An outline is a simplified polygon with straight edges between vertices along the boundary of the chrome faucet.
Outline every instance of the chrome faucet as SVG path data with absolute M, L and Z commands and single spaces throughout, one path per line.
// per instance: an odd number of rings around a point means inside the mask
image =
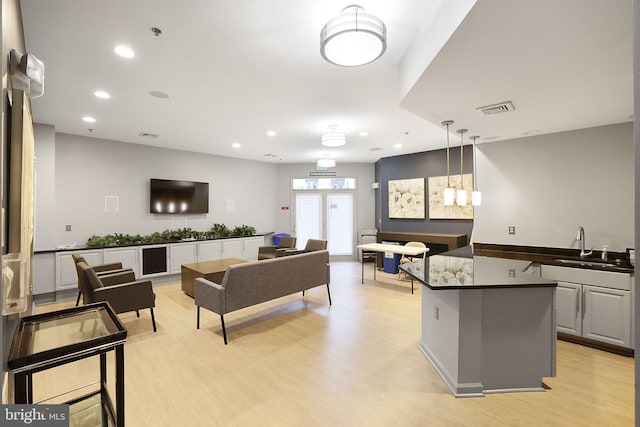
M 581 226 L 579 226 L 577 234 L 576 239 L 577 240 L 581 242 L 581 246 L 580 257 L 585 257 L 591 255 L 593 251 L 591 249 L 589 252 L 585 252 L 585 237 L 584 228 Z

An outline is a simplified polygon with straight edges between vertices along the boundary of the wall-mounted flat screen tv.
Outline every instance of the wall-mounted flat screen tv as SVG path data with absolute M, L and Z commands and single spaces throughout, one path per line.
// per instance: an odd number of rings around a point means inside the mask
M 161 214 L 197 214 L 208 213 L 209 201 L 209 184 L 203 182 L 181 181 L 176 180 L 156 179 L 151 178 L 150 181 L 150 213 Z

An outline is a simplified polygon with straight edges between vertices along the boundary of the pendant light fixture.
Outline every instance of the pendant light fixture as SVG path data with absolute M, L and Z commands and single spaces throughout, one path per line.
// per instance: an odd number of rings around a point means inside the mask
M 321 54 L 324 59 L 333 64 L 348 67 L 364 65 L 372 62 L 379 58 L 386 50 L 386 27 L 383 21 L 373 15 L 366 13 L 362 6 L 353 4 L 344 8 L 339 16 L 329 21 L 321 30 Z
M 474 206 L 481 206 L 481 192 L 477 188 L 477 184 L 476 173 L 477 175 L 476 160 L 477 155 L 476 150 L 476 141 L 480 136 L 471 136 L 473 143 L 473 181 L 472 204 Z
M 337 125 L 329 125 L 330 130 L 322 135 L 321 138 L 322 145 L 329 147 L 337 147 L 342 146 L 346 144 L 346 136 L 345 132 L 341 131 Z
M 460 188 L 457 192 L 457 199 L 456 201 L 458 206 L 465 206 L 467 203 L 467 193 L 464 188 L 463 173 L 463 135 L 469 130 L 465 129 L 460 129 L 456 131 L 461 135 L 460 147 Z
M 447 152 L 446 150 L 447 158 L 447 186 L 444 190 L 444 206 L 453 206 L 454 202 L 454 196 L 455 192 L 450 183 L 450 155 L 449 132 L 449 128 L 454 122 L 451 120 L 442 121 L 442 125 L 446 127 L 447 137 Z

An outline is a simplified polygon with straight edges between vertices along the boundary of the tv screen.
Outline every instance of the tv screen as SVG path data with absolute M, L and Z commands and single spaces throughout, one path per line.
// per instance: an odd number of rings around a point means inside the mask
M 209 199 L 209 184 L 201 182 L 183 181 L 156 179 L 151 178 L 150 181 L 150 213 L 167 214 L 208 213 Z

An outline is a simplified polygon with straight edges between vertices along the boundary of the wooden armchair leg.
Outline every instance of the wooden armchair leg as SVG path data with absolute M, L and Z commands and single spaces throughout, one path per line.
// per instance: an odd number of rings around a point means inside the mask
M 197 306 L 197 329 L 200 329 L 200 306 Z
M 139 310 L 136 310 L 136 314 L 138 318 L 140 317 Z
M 327 284 L 327 290 L 328 294 L 329 304 L 332 305 L 332 302 L 330 292 L 329 284 Z
M 82 295 L 81 291 L 78 291 L 77 299 L 76 302 L 75 306 L 78 306 L 79 304 L 81 295 Z

